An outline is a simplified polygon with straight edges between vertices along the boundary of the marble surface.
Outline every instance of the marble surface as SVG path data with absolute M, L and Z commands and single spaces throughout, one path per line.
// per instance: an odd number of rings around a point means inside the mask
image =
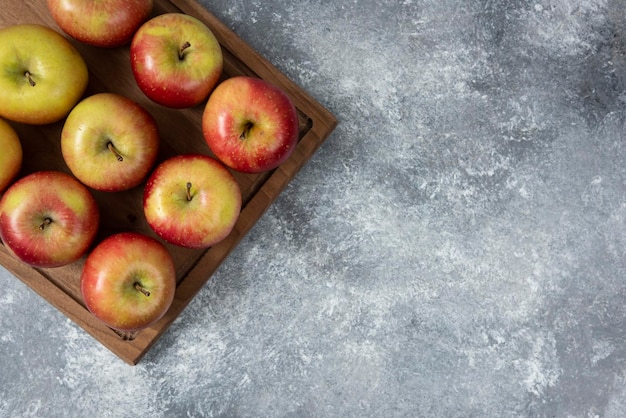
M 376 0 L 345 1 L 215 0 L 201 3 L 339 117 L 339 127 L 139 365 L 129 367 L 7 272 L 0 268 L 0 417 L 218 417 L 626 417 L 626 13 L 623 0 L 550 1 Z

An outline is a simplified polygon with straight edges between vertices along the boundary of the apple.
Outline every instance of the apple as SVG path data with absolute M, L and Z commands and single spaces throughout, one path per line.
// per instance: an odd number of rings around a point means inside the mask
M 130 56 L 132 72 L 139 87 L 148 98 L 165 107 L 182 109 L 194 106 L 204 101 L 218 82 L 223 68 L 223 58 L 221 46 L 211 30 L 202 22 L 194 17 L 180 13 L 166 13 L 150 19 L 139 28 L 132 39 L 130 47 Z
M 153 238 L 134 232 L 121 232 L 108 237 L 98 244 L 87 257 L 80 278 L 82 296 L 87 309 L 97 318 L 113 329 L 124 332 L 138 331 L 149 326 L 163 317 L 173 302 L 176 288 L 176 276 L 174 263 L 172 257 L 164 245 Z
M 84 59 L 71 43 L 59 33 L 50 28 L 36 24 L 17 24 L 0 29 L 0 91 L 2 95 L 0 102 L 0 116 L 10 120 L 26 124 L 41 125 L 56 122 L 65 117 L 83 95 L 88 83 L 88 70 Z
M 84 99 L 73 108 L 64 123 L 61 135 L 61 147 L 62 155 L 67 165 L 76 178 L 86 185 L 96 190 L 110 192 L 128 190 L 140 184 L 147 176 L 156 160 L 159 146 L 159 134 L 156 121 L 143 107 L 125 96 L 113 93 L 98 93 Z
M 206 104 L 202 117 L 202 131 L 207 144 L 216 157 L 232 169 L 247 173 L 259 173 L 276 168 L 288 158 L 296 147 L 299 136 L 299 128 L 298 117 L 295 106 L 285 92 L 268 81 L 246 76 L 235 76 L 220 83 L 211 94 Z
M 18 135 L 11 125 L 4 120 L 0 119 L 0 193 L 8 187 L 19 172 L 22 163 L 23 153 L 20 140 Z
M 8 188 L 0 201 L 0 238 L 10 253 L 23 262 L 35 267 L 57 267 L 74 262 L 85 254 L 95 238 L 99 225 L 99 209 L 94 198 L 86 187 L 70 175 L 59 171 L 39 171 L 21 178 Z
M 212 157 L 199 154 L 182 154 L 170 158 L 159 165 L 150 176 L 145 186 L 143 205 L 145 217 L 151 228 L 163 239 L 175 245 L 190 248 L 207 248 L 223 240 L 232 230 L 239 216 L 242 200 L 240 189 L 236 180 L 224 165 Z
M 139 26 L 147 20 L 153 8 L 153 0 L 47 0 L 47 4 L 50 14 L 63 32 L 75 39 L 88 45 L 107 48 L 119 47 L 129 43 Z

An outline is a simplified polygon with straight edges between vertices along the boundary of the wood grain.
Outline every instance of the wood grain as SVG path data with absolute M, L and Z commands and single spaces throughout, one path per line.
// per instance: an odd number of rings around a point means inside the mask
M 337 119 L 321 105 L 253 49 L 201 5 L 193 0 L 156 0 L 153 15 L 171 12 L 182 12 L 199 18 L 213 31 L 221 44 L 224 55 L 223 79 L 237 75 L 249 75 L 265 79 L 282 88 L 291 98 L 298 109 L 300 121 L 300 140 L 294 153 L 283 165 L 270 172 L 254 175 L 233 172 L 241 188 L 244 202 L 240 216 L 231 234 L 223 241 L 209 249 L 191 250 L 171 245 L 160 240 L 147 225 L 142 210 L 143 184 L 129 191 L 117 193 L 93 192 L 101 211 L 102 223 L 96 243 L 105 237 L 117 232 L 130 231 L 140 232 L 158 239 L 165 244 L 175 260 L 178 284 L 175 299 L 170 310 L 159 322 L 126 340 L 93 317 L 85 308 L 80 293 L 80 276 L 84 262 L 84 258 L 70 265 L 52 269 L 34 269 L 16 260 L 0 244 L 0 262 L 3 266 L 110 350 L 129 364 L 136 364 L 180 314 L 218 267 L 259 219 L 299 170 L 307 162 L 337 125 Z M 104 49 L 87 46 L 70 39 L 86 60 L 90 73 L 90 82 L 85 96 L 106 91 L 125 95 L 145 107 L 156 118 L 161 138 L 161 149 L 157 163 L 173 155 L 187 153 L 211 154 L 202 136 L 201 119 L 204 103 L 193 108 L 181 110 L 167 109 L 152 102 L 144 96 L 135 83 L 130 67 L 128 47 Z M 45 168 L 69 172 L 62 158 L 60 148 L 60 137 L 63 121 L 45 126 L 34 126 L 12 123 L 21 138 L 25 158 L 20 177 Z M 0 11 L 0 27 L 23 23 L 41 23 L 61 32 L 50 16 L 43 0 L 6 0 Z

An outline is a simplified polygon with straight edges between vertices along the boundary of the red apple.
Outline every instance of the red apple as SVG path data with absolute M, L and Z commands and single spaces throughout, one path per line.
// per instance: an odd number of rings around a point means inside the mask
M 131 42 L 130 51 L 131 67 L 136 81 L 141 90 L 154 102 L 170 108 L 185 108 L 194 106 L 204 101 L 219 80 L 223 65 L 223 57 L 220 45 L 211 30 L 201 21 L 191 16 L 180 13 L 168 13 L 151 18 L 138 29 Z
M 56 171 L 40 171 L 26 176 L 12 184 L 7 190 L 0 201 L 0 238 L 8 250 L 18 259 L 29 265 L 37 267 L 58 267 L 75 261 L 85 254 L 95 238 L 99 224 L 99 210 L 96 202 L 87 188 L 73 177 L 68 174 Z
M 144 191 L 144 211 L 147 221 L 153 230 L 163 239 L 173 244 L 190 248 L 204 248 L 209 247 L 223 240 L 232 230 L 239 216 L 242 199 L 238 183 L 225 166 L 212 157 L 196 154 L 185 154 L 173 157 L 160 164 L 154 171 L 149 178 Z
M 81 55 L 67 39 L 57 32 L 45 26 L 34 24 L 18 24 L 0 29 L 0 91 L 2 95 L 0 102 L 0 116 L 10 120 L 27 124 L 41 125 L 56 122 L 65 117 L 82 96 L 88 84 L 88 70 L 85 62 Z
M 294 105 L 286 93 L 273 84 L 261 79 L 242 76 L 237 76 L 228 79 L 219 84 L 211 94 L 205 107 L 202 119 L 202 126 L 204 138 L 215 156 L 228 166 L 239 171 L 249 173 L 258 173 L 276 168 L 288 158 L 296 147 L 299 135 L 298 116 Z
M 79 41 L 92 46 L 109 48 L 122 46 L 129 43 L 137 29 L 149 16 L 153 7 L 153 0 L 47 0 L 48 9 L 56 23 L 66 34 Z
M 102 241 L 87 257 L 81 276 L 81 292 L 85 305 L 94 316 L 115 330 L 126 332 L 138 331 L 149 326 L 163 317 L 173 302 L 176 286 L 175 266 L 171 255 L 161 243 L 150 237 L 135 232 L 123 232 L 111 236 Z
M 22 163 L 23 153 L 20 140 L 18 135 L 11 125 L 0 118 L 0 192 L 6 189 L 19 172 Z
M 82 182 L 93 189 L 109 192 L 127 190 L 138 185 L 149 173 L 157 157 L 159 145 L 159 134 L 156 121 L 143 107 L 126 97 L 112 93 L 99 93 L 84 99 L 74 107 L 65 121 L 61 136 L 61 146 L 63 158 L 74 175 Z

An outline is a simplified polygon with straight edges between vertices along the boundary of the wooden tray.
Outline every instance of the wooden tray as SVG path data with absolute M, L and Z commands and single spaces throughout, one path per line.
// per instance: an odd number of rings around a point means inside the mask
M 248 45 L 201 5 L 192 0 L 156 0 L 153 15 L 169 12 L 181 12 L 197 17 L 210 27 L 220 42 L 224 56 L 224 78 L 244 74 L 265 79 L 279 86 L 289 94 L 298 109 L 300 118 L 300 141 L 291 158 L 274 171 L 258 175 L 247 175 L 234 172 L 242 190 L 243 202 L 241 215 L 233 231 L 224 241 L 206 250 L 189 250 L 164 243 L 170 251 L 175 261 L 178 284 L 174 302 L 167 314 L 155 325 L 136 334 L 132 340 L 125 339 L 93 317 L 85 308 L 80 292 L 80 276 L 84 262 L 84 258 L 70 265 L 52 269 L 35 269 L 15 260 L 0 244 L 0 263 L 7 269 L 127 363 L 135 365 L 179 315 L 217 268 L 268 208 L 299 170 L 311 157 L 337 125 L 335 117 Z M 195 152 L 212 155 L 203 139 L 201 129 L 201 118 L 204 104 L 185 110 L 167 109 L 151 102 L 137 87 L 130 68 L 128 46 L 110 50 L 91 47 L 70 40 L 82 54 L 90 70 L 90 80 L 86 96 L 99 92 L 106 91 L 122 94 L 143 105 L 157 120 L 161 137 L 161 150 L 158 162 L 176 154 Z M 101 211 L 101 225 L 98 240 L 116 232 L 135 231 L 157 238 L 145 221 L 142 206 L 143 185 L 129 191 L 118 193 L 93 192 Z M 43 169 L 53 169 L 70 173 L 62 158 L 60 144 L 61 122 L 41 127 L 12 123 L 20 136 L 25 156 L 21 176 Z M 60 32 L 42 0 L 5 0 L 0 11 L 0 27 L 21 23 L 42 23 Z

